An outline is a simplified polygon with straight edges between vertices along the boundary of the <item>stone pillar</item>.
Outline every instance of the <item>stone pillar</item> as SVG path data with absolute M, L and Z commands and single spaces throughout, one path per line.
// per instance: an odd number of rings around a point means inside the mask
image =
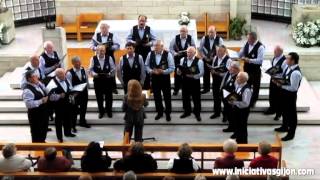
M 59 58 L 61 58 L 65 55 L 67 54 L 67 50 L 66 35 L 64 28 L 58 27 L 57 27 L 54 29 L 47 29 L 44 27 L 42 27 L 42 36 L 43 42 L 48 41 L 52 41 L 55 47 L 55 51 L 57 51 Z M 63 61 L 66 68 L 67 62 L 67 56 L 64 57 Z
M 8 29 L 4 35 L 3 43 L 5 44 L 9 44 L 15 37 L 15 28 L 13 15 L 11 10 L 8 10 L 5 12 L 0 13 L 0 22 L 3 23 L 6 28 L 8 28 Z
M 246 19 L 247 23 L 247 25 L 250 25 L 251 23 L 251 0 L 230 0 L 230 7 L 229 11 L 230 13 L 230 17 L 231 19 L 237 16 Z

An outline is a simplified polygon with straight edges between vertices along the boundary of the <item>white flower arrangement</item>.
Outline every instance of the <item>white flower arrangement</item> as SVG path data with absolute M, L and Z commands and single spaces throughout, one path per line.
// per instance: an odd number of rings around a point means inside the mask
M 295 42 L 298 46 L 307 47 L 315 46 L 318 45 L 319 47 L 320 43 L 320 19 L 317 20 L 312 22 L 313 21 L 304 22 L 306 23 L 301 22 L 297 24 L 296 25 L 293 29 L 293 38 Z
M 188 25 L 190 22 L 190 17 L 189 19 L 190 13 L 188 12 L 181 12 L 179 15 L 180 18 L 178 22 L 180 25 Z

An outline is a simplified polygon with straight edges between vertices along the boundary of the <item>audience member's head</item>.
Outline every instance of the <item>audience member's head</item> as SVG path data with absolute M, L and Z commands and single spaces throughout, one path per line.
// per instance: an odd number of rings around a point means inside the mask
M 283 53 L 283 49 L 280 45 L 276 45 L 278 46 L 275 46 L 274 51 L 274 56 L 277 57 L 281 56 Z
M 82 175 L 77 179 L 80 180 L 92 180 L 93 179 L 91 175 Z
M 206 180 L 206 177 L 200 174 L 199 174 L 195 176 L 194 180 Z
M 175 178 L 171 176 L 165 176 L 165 178 L 164 176 L 162 180 L 175 180 Z
M 243 84 L 247 82 L 249 78 L 249 76 L 247 72 L 239 72 L 236 78 L 236 82 L 239 84 Z
M 57 68 L 55 71 L 56 77 L 60 80 L 65 80 L 65 70 L 62 68 Z
M 191 46 L 190 45 L 187 49 L 187 55 L 189 60 L 193 60 L 191 59 L 196 55 L 196 51 L 195 47 Z
M 259 143 L 258 152 L 263 156 L 268 155 L 270 153 L 272 148 L 271 144 L 266 141 L 263 141 Z
M 137 178 L 136 174 L 132 171 L 129 171 L 123 174 L 123 180 L 136 180 Z
M 74 56 L 73 58 L 72 56 L 71 62 L 72 60 L 72 64 L 75 69 L 80 69 L 81 65 L 81 61 L 79 56 Z
M 299 64 L 299 55 L 295 52 L 290 52 L 287 57 L 286 62 L 289 66 L 296 65 L 294 64 Z
M 99 143 L 97 142 L 92 141 L 92 142 L 89 143 L 86 149 L 84 154 L 85 154 L 86 157 L 95 158 L 100 158 L 102 155 L 102 148 L 101 148 Z
M 247 36 L 247 40 L 250 45 L 253 45 L 257 40 L 257 33 L 255 32 L 249 32 Z
M 226 178 L 226 180 L 240 180 L 239 176 L 235 175 L 228 175 Z
M 184 144 L 180 145 L 178 152 L 178 155 L 180 159 L 187 159 L 191 158 L 192 150 L 192 149 L 189 145 L 188 143 L 182 143 Z
M 31 56 L 30 59 L 30 63 L 32 67 L 37 68 L 38 68 L 40 63 L 39 58 L 39 56 L 35 54 Z
M 224 152 L 229 153 L 235 153 L 237 150 L 238 146 L 235 140 L 231 139 L 229 139 L 225 141 L 224 140 L 223 147 Z
M 16 149 L 17 151 L 15 144 L 13 143 L 9 143 L 5 145 L 4 145 L 2 149 L 2 154 L 5 159 L 7 159 L 15 155 L 16 153 Z
M 137 156 L 143 155 L 144 153 L 144 148 L 142 143 L 140 142 L 134 142 L 133 144 L 132 142 L 130 149 L 129 148 L 130 154 L 130 155 Z
M 53 54 L 54 50 L 54 46 L 52 41 L 45 41 L 43 47 L 44 45 L 45 52 L 48 54 Z
M 56 159 L 57 153 L 56 148 L 52 147 L 48 147 L 50 148 L 46 148 L 44 154 L 44 156 L 47 161 L 52 161 Z
M 212 25 L 208 27 L 208 34 L 210 38 L 214 38 L 216 35 L 216 30 L 215 26 Z

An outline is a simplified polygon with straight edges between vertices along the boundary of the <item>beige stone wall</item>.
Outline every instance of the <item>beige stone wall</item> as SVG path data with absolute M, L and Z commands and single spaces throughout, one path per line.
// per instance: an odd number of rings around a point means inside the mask
M 113 19 L 120 14 L 124 14 L 125 19 L 136 19 L 138 14 L 147 14 L 150 18 L 165 19 L 177 19 L 179 13 L 183 11 L 187 11 L 191 13 L 192 18 L 197 19 L 201 17 L 202 13 L 206 12 L 211 13 L 223 13 L 230 12 L 230 3 L 237 3 L 238 8 L 237 9 L 240 15 L 247 18 L 251 18 L 251 0 L 56 0 L 57 14 L 63 14 L 67 22 L 71 22 L 74 21 L 76 15 L 85 12 L 101 12 L 105 14 L 107 19 Z M 241 1 L 241 3 L 237 2 L 237 1 Z M 248 12 L 248 7 L 250 9 Z

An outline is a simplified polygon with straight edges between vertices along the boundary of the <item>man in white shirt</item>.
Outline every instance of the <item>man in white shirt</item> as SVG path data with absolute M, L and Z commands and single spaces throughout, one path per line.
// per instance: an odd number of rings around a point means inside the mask
M 2 153 L 3 157 L 0 157 L 0 172 L 5 173 L 11 173 L 16 172 L 25 171 L 29 170 L 32 165 L 32 161 L 16 154 L 16 149 L 17 151 L 15 144 L 11 143 L 4 145 L 2 149 Z

